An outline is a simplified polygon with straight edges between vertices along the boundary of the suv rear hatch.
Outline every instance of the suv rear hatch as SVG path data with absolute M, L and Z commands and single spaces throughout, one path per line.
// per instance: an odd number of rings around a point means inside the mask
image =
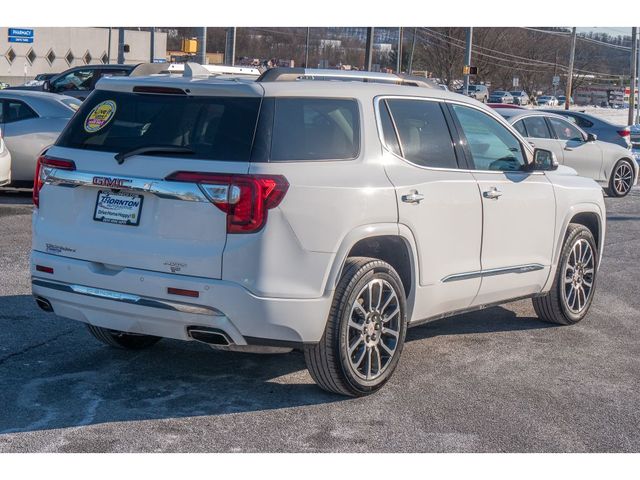
M 127 267 L 210 278 L 221 278 L 222 257 L 228 231 L 256 230 L 254 206 L 256 194 L 266 204 L 276 196 L 279 188 L 270 188 L 278 179 L 262 179 L 246 175 L 249 169 L 262 98 L 262 89 L 258 84 L 226 81 L 207 82 L 206 87 L 193 79 L 194 88 L 172 86 L 165 78 L 163 87 L 160 80 L 148 80 L 140 85 L 127 78 L 125 82 L 108 81 L 86 100 L 53 147 L 40 159 L 33 200 L 38 206 L 34 221 L 34 250 L 94 262 L 92 267 L 106 273 Z M 194 96 L 192 90 L 203 93 Z

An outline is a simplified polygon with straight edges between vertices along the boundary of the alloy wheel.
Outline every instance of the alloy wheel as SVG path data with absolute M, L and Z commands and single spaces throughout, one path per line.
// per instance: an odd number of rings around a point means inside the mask
M 595 259 L 593 250 L 589 242 L 581 237 L 573 246 L 565 264 L 564 273 L 564 277 L 563 293 L 566 306 L 573 314 L 578 314 L 588 305 L 588 301 L 592 292 L 595 273 Z
M 397 350 L 401 324 L 401 307 L 397 293 L 390 283 L 382 279 L 372 279 L 360 290 L 351 308 L 347 331 L 348 347 L 347 355 L 351 367 L 357 376 L 365 380 L 373 380 L 380 376 L 389 366 Z
M 627 162 L 623 162 L 619 164 L 614 173 L 613 186 L 616 191 L 617 195 L 625 195 L 631 188 L 633 180 L 633 171 L 631 166 Z

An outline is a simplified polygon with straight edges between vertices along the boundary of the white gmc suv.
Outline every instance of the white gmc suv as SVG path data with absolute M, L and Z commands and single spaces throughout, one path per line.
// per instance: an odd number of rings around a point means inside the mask
M 399 360 L 407 327 L 442 317 L 529 297 L 542 320 L 563 324 L 575 324 L 586 315 L 592 301 L 605 233 L 605 209 L 601 187 L 566 167 L 558 167 L 552 152 L 532 148 L 503 118 L 471 98 L 423 85 L 423 81 L 386 74 L 274 68 L 255 80 L 222 75 L 214 77 L 192 65 L 183 76 L 113 77 L 102 79 L 55 144 L 40 158 L 34 191 L 32 274 L 33 294 L 42 309 L 86 323 L 94 336 L 108 345 L 134 349 L 150 346 L 163 337 L 204 342 L 220 348 L 251 351 L 302 348 L 312 378 L 324 389 L 346 395 L 366 395 L 379 389 L 391 376 Z

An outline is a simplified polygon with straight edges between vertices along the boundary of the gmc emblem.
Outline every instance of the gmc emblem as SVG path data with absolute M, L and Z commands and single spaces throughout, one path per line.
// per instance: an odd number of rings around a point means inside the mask
M 97 176 L 93 176 L 93 183 L 94 185 L 110 187 L 115 188 L 120 188 L 125 186 L 126 184 L 131 183 L 130 179 L 117 178 Z

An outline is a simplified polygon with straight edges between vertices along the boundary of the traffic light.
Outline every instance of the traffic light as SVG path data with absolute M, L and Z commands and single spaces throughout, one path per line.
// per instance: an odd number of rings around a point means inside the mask
M 478 71 L 478 67 L 474 66 L 465 65 L 463 69 L 463 75 L 477 75 Z
M 197 40 L 195 39 L 183 39 L 182 42 L 182 51 L 185 53 L 193 54 L 197 53 Z

